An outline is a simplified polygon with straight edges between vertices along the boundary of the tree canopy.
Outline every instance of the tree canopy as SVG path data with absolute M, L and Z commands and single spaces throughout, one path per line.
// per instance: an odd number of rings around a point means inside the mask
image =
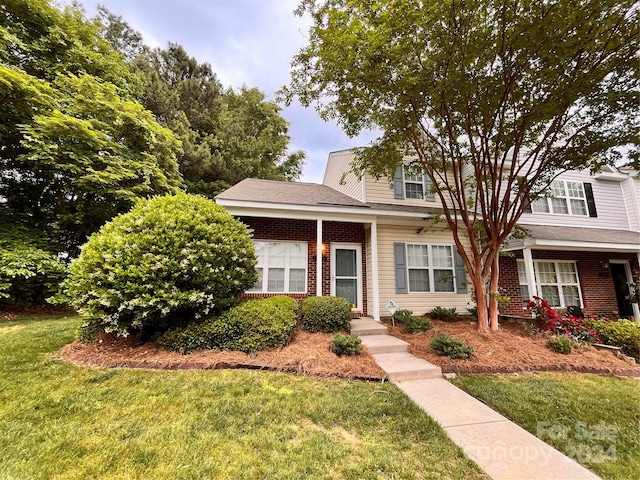
M 68 7 L 61 11 L 45 0 L 5 1 L 0 8 L 0 95 L 3 107 L 0 118 L 0 208 L 25 224 L 36 227 L 61 248 L 73 253 L 88 236 L 116 214 L 128 210 L 137 198 L 177 191 L 182 184 L 176 159 L 181 146 L 171 131 L 157 123 L 152 114 L 137 102 L 134 95 L 140 88 L 138 80 L 124 60 L 100 35 L 99 24 L 86 20 L 78 7 Z
M 324 119 L 335 119 L 351 137 L 366 129 L 382 129 L 383 135 L 368 147 L 360 149 L 353 167 L 356 173 L 390 177 L 400 163 L 408 158 L 430 178 L 475 290 L 481 331 L 497 327 L 498 256 L 501 245 L 513 231 L 527 203 L 543 194 L 554 177 L 567 170 L 594 167 L 621 158 L 617 147 L 634 144 L 630 152 L 637 156 L 638 129 L 638 5 L 633 0 L 480 0 L 443 2 L 435 0 L 303 0 L 297 13 L 312 15 L 309 43 L 294 57 L 291 85 L 282 91 L 288 102 L 297 96 L 303 105 L 315 104 Z M 486 298 L 488 280 L 491 297 Z
M 183 152 L 178 156 L 179 167 L 188 191 L 212 197 L 221 191 L 245 178 L 252 177 L 279 180 L 295 180 L 300 176 L 305 154 L 300 151 L 289 152 L 288 122 L 280 115 L 281 109 L 275 102 L 268 101 L 261 90 L 244 86 L 235 92 L 232 88 L 224 89 L 209 64 L 199 62 L 188 54 L 180 44 L 170 43 L 164 48 L 151 49 L 143 43 L 141 35 L 133 30 L 123 19 L 101 8 L 98 17 L 103 25 L 103 36 L 128 58 L 142 80 L 141 101 L 163 125 L 174 131 L 183 144 Z

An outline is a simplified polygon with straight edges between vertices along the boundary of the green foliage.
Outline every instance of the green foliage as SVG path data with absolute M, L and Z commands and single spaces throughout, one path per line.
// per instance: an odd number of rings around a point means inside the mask
M 568 336 L 564 335 L 554 335 L 547 340 L 547 346 L 553 351 L 557 353 L 564 354 L 570 354 L 572 350 L 573 342 Z
M 137 79 L 123 59 L 101 36 L 99 25 L 85 19 L 80 8 L 71 5 L 60 11 L 47 0 L 6 1 L 0 10 L 0 95 L 3 105 L 0 115 L 0 195 L 4 200 L 0 208 L 37 228 L 73 255 L 89 235 L 114 216 L 130 209 L 136 198 L 175 192 L 182 182 L 176 161 L 179 143 L 172 132 L 158 124 L 151 113 L 143 108 L 133 97 L 139 87 Z
M 616 321 L 603 321 L 591 320 L 590 324 L 600 337 L 603 343 L 614 346 L 621 347 L 623 352 L 627 355 L 635 358 L 637 362 L 640 362 L 640 323 L 624 319 Z
M 165 349 L 178 351 L 183 354 L 205 349 L 232 350 L 238 350 L 246 352 L 253 352 L 270 348 L 282 347 L 288 343 L 290 339 L 296 324 L 297 302 L 292 298 L 284 296 L 277 296 L 264 299 L 250 300 L 229 310 L 217 318 L 212 319 L 199 324 L 193 324 L 181 329 L 174 329 L 166 332 L 156 340 Z
M 455 307 L 451 308 L 447 308 L 438 306 L 435 306 L 429 313 L 433 319 L 444 321 L 456 321 L 459 317 Z
M 361 353 L 362 349 L 361 340 L 358 336 L 352 335 L 343 335 L 337 332 L 330 344 L 330 351 L 341 357 L 343 355 L 352 356 Z
M 38 233 L 20 226 L 11 225 L 8 219 L 0 217 L 0 306 L 13 305 L 32 305 L 43 304 L 49 296 L 53 295 L 66 275 L 66 266 L 54 251 L 44 242 L 38 238 Z
M 255 282 L 256 278 L 254 247 L 247 227 L 233 218 L 223 208 L 204 198 L 185 194 L 140 201 L 129 213 L 118 216 L 90 238 L 78 258 L 71 263 L 63 294 L 57 297 L 58 302 L 67 302 L 76 307 L 85 320 L 99 320 L 102 330 L 126 336 L 130 334 L 143 335 L 157 331 L 163 331 L 182 323 L 188 323 L 208 315 L 221 313 L 236 303 L 238 296 Z
M 427 317 L 419 317 L 413 316 L 413 312 L 407 309 L 403 309 L 395 312 L 393 316 L 394 319 L 403 325 L 402 330 L 406 333 L 416 333 L 428 330 L 432 328 L 432 323 Z
M 434 337 L 430 343 L 430 347 L 440 354 L 453 359 L 468 359 L 473 351 L 473 347 L 469 346 L 465 346 L 463 341 L 454 337 L 450 337 L 448 334 L 445 334 Z
M 316 332 L 333 333 L 341 331 L 350 331 L 351 313 L 351 306 L 347 300 L 343 298 L 333 297 L 310 297 L 302 302 L 300 309 L 301 315 L 301 325 L 304 330 L 311 332 Z

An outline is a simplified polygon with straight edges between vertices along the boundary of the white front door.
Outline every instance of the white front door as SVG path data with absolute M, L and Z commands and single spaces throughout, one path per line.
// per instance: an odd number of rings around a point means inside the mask
M 363 305 L 362 278 L 362 247 L 358 244 L 349 244 L 331 243 L 331 296 L 341 297 L 348 300 L 352 307 L 362 311 Z

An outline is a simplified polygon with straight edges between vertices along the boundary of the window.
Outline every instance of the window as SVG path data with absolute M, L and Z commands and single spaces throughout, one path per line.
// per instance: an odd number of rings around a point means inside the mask
M 577 306 L 581 306 L 580 290 L 577 271 L 575 262 L 559 261 L 534 261 L 534 273 L 540 296 L 547 300 L 551 306 L 558 307 L 565 307 L 573 305 Z M 526 278 L 523 260 L 518 260 L 517 265 L 522 298 L 524 299 L 529 298 L 529 293 Z
M 546 213 L 587 216 L 590 213 L 588 208 L 584 185 L 583 183 L 578 182 L 555 180 L 550 184 L 550 196 L 536 200 L 531 205 L 532 212 L 537 213 Z
M 404 168 L 398 166 L 394 178 L 394 198 L 399 199 L 424 199 L 430 201 L 434 201 L 435 197 L 431 191 L 431 182 L 422 171 L 405 166 Z
M 254 292 L 302 293 L 306 292 L 307 285 L 307 243 L 254 241 L 258 261 L 257 268 L 259 279 L 249 291 Z
M 454 263 L 452 246 L 448 245 L 433 245 L 407 244 L 407 261 L 409 288 L 409 292 L 455 292 L 454 279 Z

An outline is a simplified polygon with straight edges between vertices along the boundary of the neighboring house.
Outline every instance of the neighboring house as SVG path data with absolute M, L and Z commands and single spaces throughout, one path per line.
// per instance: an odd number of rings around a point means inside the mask
M 355 313 L 374 317 L 389 316 L 385 306 L 391 298 L 401 307 L 422 315 L 436 306 L 453 307 L 465 312 L 471 298 L 463 265 L 456 251 L 452 235 L 444 221 L 436 221 L 441 210 L 438 198 L 431 194 L 428 180 L 421 173 L 398 169 L 392 183 L 366 175 L 359 179 L 348 171 L 354 152 L 346 150 L 330 153 L 322 184 L 246 179 L 217 196 L 216 201 L 254 230 L 260 280 L 245 296 L 252 297 L 286 294 L 298 299 L 325 295 L 340 296 L 349 299 Z M 640 227 L 633 230 L 627 217 L 630 209 L 622 203 L 623 194 L 638 195 L 638 187 L 627 173 L 612 171 L 610 177 L 566 177 L 570 181 L 581 182 L 583 198 L 572 183 L 564 196 L 569 214 L 560 213 L 561 203 L 555 199 L 547 214 L 543 205 L 531 205 L 537 213 L 525 214 L 522 222 L 531 232 L 531 237 L 520 244 L 511 243 L 501 265 L 502 286 L 512 298 L 504 313 L 522 316 L 522 294 L 552 294 L 557 288 L 558 307 L 579 302 L 586 312 L 611 315 L 617 304 L 614 297 L 596 301 L 598 291 L 606 292 L 600 283 L 607 283 L 607 294 L 614 295 L 613 277 L 621 267 L 628 276 L 639 277 Z M 555 284 L 550 269 L 557 270 Z M 592 183 L 591 191 L 583 182 Z M 635 223 L 640 226 L 640 215 Z

